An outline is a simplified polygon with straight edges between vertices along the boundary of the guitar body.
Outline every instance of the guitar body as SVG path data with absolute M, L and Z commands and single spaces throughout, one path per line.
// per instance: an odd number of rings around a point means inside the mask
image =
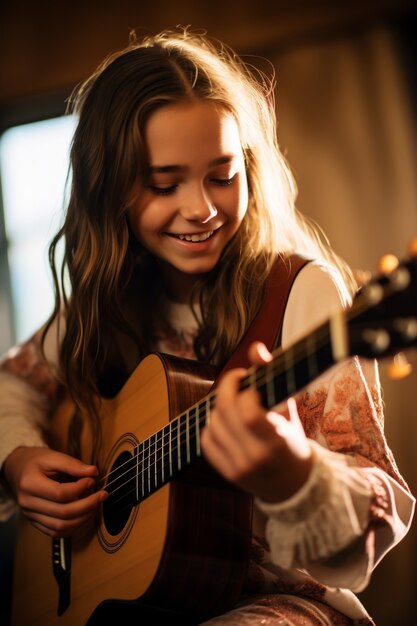
M 137 609 L 137 623 L 149 624 L 148 618 L 141 622 L 141 612 L 153 609 L 204 618 L 226 610 L 238 599 L 245 575 L 251 534 L 251 498 L 222 480 L 201 458 L 139 503 L 121 507 L 121 513 L 113 520 L 106 514 L 107 499 L 97 517 L 68 540 L 52 540 L 36 529 L 22 517 L 19 524 L 16 548 L 14 580 L 13 626 L 80 626 L 86 624 L 98 606 L 110 601 L 126 603 L 131 611 Z M 213 375 L 194 362 L 163 355 L 150 355 L 140 364 L 115 399 L 104 400 L 100 410 L 103 438 L 98 464 L 101 477 L 105 477 L 119 465 L 132 458 L 133 449 L 207 394 L 213 384 Z M 66 434 L 72 413 L 72 404 L 66 403 L 56 415 L 53 423 L 54 447 L 67 452 Z M 86 428 L 82 438 L 82 459 L 90 462 L 91 436 Z

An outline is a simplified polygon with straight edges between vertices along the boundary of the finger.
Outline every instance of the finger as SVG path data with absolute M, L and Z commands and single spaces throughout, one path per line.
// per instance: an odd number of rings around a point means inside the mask
M 250 411 L 259 409 L 259 404 L 256 392 L 250 389 L 240 392 L 239 387 L 241 378 L 244 371 L 243 369 L 236 369 L 226 374 L 220 383 L 216 400 L 216 404 L 211 416 L 209 424 L 209 429 L 213 435 L 215 435 L 220 444 L 225 438 L 229 441 L 230 436 L 236 439 L 235 444 L 239 445 L 243 430 L 245 426 L 242 420 L 242 411 L 244 410 L 248 413 L 247 405 L 251 407 Z
M 204 432 L 201 441 L 201 446 L 206 460 L 220 473 L 229 480 L 235 481 L 247 474 L 250 470 L 259 465 L 266 456 L 267 452 L 267 446 L 265 446 L 265 440 L 245 428 L 241 428 L 238 432 L 238 436 L 220 420 L 216 427 L 208 430 Z M 274 431 L 268 423 L 269 430 Z
M 75 520 L 80 517 L 91 514 L 109 495 L 103 491 L 99 491 L 85 498 L 68 503 L 63 504 L 34 497 L 25 498 L 21 506 L 27 515 L 34 517 L 38 515 L 47 516 L 55 519 L 68 520 Z
M 73 457 L 63 453 L 53 453 L 46 456 L 39 461 L 40 465 L 46 473 L 50 474 L 59 473 L 66 474 L 73 477 L 96 476 L 98 473 L 97 467 L 93 465 L 87 464 Z
M 248 352 L 249 359 L 253 365 L 262 365 L 267 363 L 272 360 L 272 356 L 264 343 L 260 342 L 255 342 L 250 345 Z
M 85 478 L 70 482 L 60 482 L 54 479 L 39 475 L 41 476 L 31 478 L 31 482 L 28 484 L 22 482 L 21 494 L 24 498 L 25 495 L 32 496 L 59 503 L 71 502 L 85 497 L 90 494 L 95 484 L 94 478 Z M 18 503 L 22 506 L 22 502 Z
M 304 429 L 298 414 L 296 402 L 293 398 L 288 398 L 286 407 L 280 408 L 279 412 L 277 411 L 269 411 L 267 414 L 267 419 L 269 423 L 273 425 L 277 433 L 282 437 L 288 437 L 291 432 L 296 433 L 300 432 L 304 434 Z
M 230 422 L 223 419 L 214 411 L 210 428 L 204 429 L 201 439 L 201 446 L 206 459 L 211 462 L 220 456 L 224 457 L 229 461 L 241 453 L 242 447 L 240 434 L 236 434 L 236 430 Z M 215 469 L 220 469 L 217 465 Z
M 204 431 L 201 442 L 203 451 L 207 460 L 221 473 L 226 474 L 229 479 L 236 478 L 244 474 L 252 467 L 257 467 L 268 459 L 278 450 L 282 443 L 277 437 L 274 425 L 268 422 L 265 410 L 260 406 L 256 397 L 251 398 L 252 394 L 248 391 L 242 399 L 242 403 L 235 408 L 236 414 L 230 412 L 223 418 L 215 414 L 212 425 Z M 233 477 L 229 472 L 234 472 Z
M 274 427 L 278 435 L 285 439 L 288 446 L 298 458 L 306 459 L 311 457 L 311 449 L 298 413 L 296 402 L 294 398 L 289 398 L 287 402 L 287 408 L 279 413 L 272 411 L 268 413 L 267 418 Z
M 251 444 L 252 440 L 246 441 L 249 431 L 258 438 L 264 439 L 270 437 L 273 433 L 273 429 L 265 418 L 266 412 L 260 401 L 259 393 L 252 388 L 239 392 L 239 383 L 242 370 L 234 370 L 225 376 L 219 387 L 219 391 L 215 409 L 210 420 L 210 430 L 216 437 L 219 443 L 229 444 L 229 436 L 233 437 L 236 445 L 246 447 Z
M 299 425 L 302 428 L 301 420 L 300 419 L 297 406 L 296 401 L 293 397 L 289 397 L 287 401 L 288 416 L 289 420 L 295 424 Z
M 247 374 L 247 370 L 243 368 L 233 368 L 225 373 L 220 379 L 217 386 L 217 397 L 221 394 L 223 390 L 233 387 L 236 392 L 238 389 L 240 380 Z
M 273 411 L 269 411 L 267 414 L 267 420 L 273 427 L 275 432 L 280 438 L 287 439 L 291 431 L 292 426 L 288 418 L 284 414 Z
M 226 448 L 222 446 L 213 445 L 206 439 L 203 447 L 203 439 L 202 442 L 202 446 L 205 458 L 212 466 L 216 470 L 227 480 L 234 480 L 235 468 L 234 457 L 230 455 Z
M 246 370 L 242 368 L 236 368 L 228 372 L 220 379 L 217 390 L 215 407 L 223 412 L 228 410 L 233 404 L 239 392 L 240 383 L 241 379 L 246 375 Z
M 278 412 L 290 422 L 295 426 L 302 428 L 304 430 L 299 416 L 298 409 L 296 401 L 293 397 L 287 398 L 286 404 L 280 407 Z
M 67 521 L 59 520 L 45 516 L 37 515 L 33 518 L 28 518 L 31 524 L 45 534 L 53 538 L 64 538 L 72 535 L 78 529 L 91 519 L 91 515 L 86 515 L 75 520 Z

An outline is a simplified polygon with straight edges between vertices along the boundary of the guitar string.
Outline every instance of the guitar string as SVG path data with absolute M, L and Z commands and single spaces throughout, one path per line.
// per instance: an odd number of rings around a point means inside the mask
M 146 490 L 149 493 L 142 493 L 142 497 L 138 499 L 141 501 L 163 486 L 172 479 L 179 469 L 174 470 L 171 475 L 167 470 L 169 478 L 159 482 L 155 481 L 155 474 L 159 477 L 162 477 L 162 463 L 161 465 L 161 469 L 156 468 L 156 472 L 152 471 L 157 465 L 157 461 L 151 464 L 147 467 L 143 467 L 140 471 L 133 476 L 129 478 L 123 483 L 112 490 L 111 494 L 112 498 L 110 505 L 106 505 L 108 509 L 114 509 L 126 496 L 136 491 L 136 486 L 139 481 L 140 484 L 143 475 L 147 486 Z M 112 481 L 111 484 L 115 484 L 119 480 L 124 477 L 130 472 L 136 470 L 137 464 L 134 457 L 122 465 L 125 465 L 131 463 L 131 467 L 126 470 L 123 474 Z M 176 444 L 172 446 L 172 456 L 177 459 L 178 451 L 179 447 L 181 455 L 181 448 L 187 440 L 180 440 L 179 445 Z M 152 483 L 156 482 L 154 488 L 148 489 L 148 478 L 146 478 L 146 472 L 148 472 L 148 476 Z M 126 493 L 126 486 L 133 482 L 132 488 L 130 491 Z M 115 500 L 113 496 L 122 490 L 125 491 Z M 190 454 L 191 459 L 199 458 L 197 454 Z M 190 436 L 189 440 L 191 444 L 196 437 Z M 118 514 L 125 509 L 117 507 L 117 512 Z M 205 425 L 205 419 L 200 420 L 199 418 L 199 423 Z M 128 508 L 132 505 L 127 505 L 123 508 Z M 154 452 L 152 452 L 150 456 L 154 456 Z M 205 418 L 205 415 L 201 417 Z

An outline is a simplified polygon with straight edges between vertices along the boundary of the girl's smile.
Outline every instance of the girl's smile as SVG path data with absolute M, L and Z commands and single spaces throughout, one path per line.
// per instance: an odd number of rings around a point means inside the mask
M 167 233 L 168 235 L 181 240 L 182 241 L 186 241 L 196 243 L 200 243 L 212 237 L 215 231 L 211 230 L 211 231 L 199 233 L 181 234 Z
M 221 226 L 215 230 L 196 232 L 192 232 L 185 234 L 166 233 L 167 236 L 171 237 L 181 246 L 186 250 L 202 252 L 207 252 L 212 244 L 212 240 L 217 236 L 221 228 Z
M 158 259 L 171 291 L 171 296 L 177 299 L 187 298 L 189 291 L 197 279 L 215 267 L 225 247 L 237 231 L 247 210 L 248 191 L 243 153 L 237 124 L 233 118 L 210 103 L 196 101 L 164 105 L 150 117 L 145 128 L 145 136 L 149 166 L 147 179 L 137 183 L 128 215 L 129 222 L 133 232 L 142 245 Z

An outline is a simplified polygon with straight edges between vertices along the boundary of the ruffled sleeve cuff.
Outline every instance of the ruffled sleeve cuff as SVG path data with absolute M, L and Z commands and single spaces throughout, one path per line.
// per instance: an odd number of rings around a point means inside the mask
M 310 440 L 313 456 L 313 466 L 307 481 L 295 495 L 281 503 L 273 504 L 256 499 L 256 505 L 267 516 L 266 537 L 270 546 L 272 560 L 282 568 L 303 567 L 311 571 L 310 564 L 327 559 L 342 551 L 362 536 L 369 523 L 369 511 L 374 494 L 371 484 L 361 472 L 350 466 L 351 458 L 330 451 Z

